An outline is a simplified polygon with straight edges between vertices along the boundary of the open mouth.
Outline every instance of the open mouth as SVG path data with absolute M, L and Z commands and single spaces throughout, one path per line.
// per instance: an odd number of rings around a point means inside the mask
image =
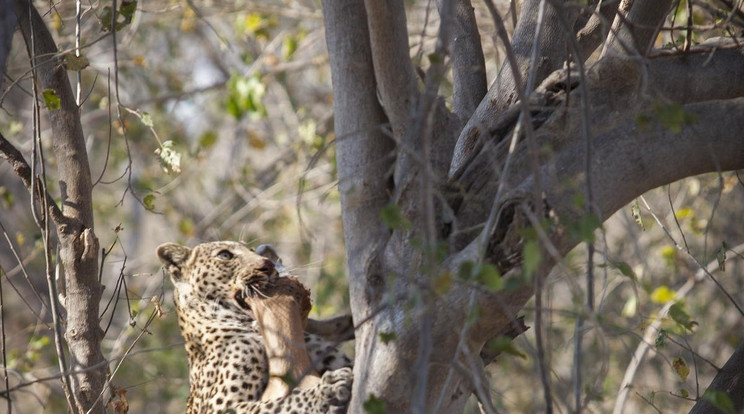
M 238 304 L 242 309 L 250 311 L 252 309 L 251 308 L 246 302 L 245 290 L 248 290 L 246 289 L 236 289 L 234 296 L 235 299 Z
M 234 298 L 241 308 L 247 310 L 251 310 L 250 306 L 247 302 L 247 298 L 252 298 L 258 296 L 267 296 L 262 292 L 262 288 L 269 280 L 269 276 L 262 274 L 253 277 L 247 282 L 234 288 Z

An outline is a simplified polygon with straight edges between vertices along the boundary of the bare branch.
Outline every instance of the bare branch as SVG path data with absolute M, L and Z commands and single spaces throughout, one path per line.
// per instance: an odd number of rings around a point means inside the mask
M 16 22 L 15 15 L 15 5 L 13 0 L 0 0 L 0 10 L 4 11 L 2 15 L 0 15 L 0 92 L 2 92 L 2 83 L 5 77 L 5 70 L 10 50 Z
M 395 143 L 382 129 L 387 119 L 377 100 L 375 77 L 366 16 L 363 1 L 324 0 L 323 7 L 333 86 L 335 93 L 334 103 L 337 162 L 342 209 L 342 219 L 345 228 L 356 230 L 344 232 L 348 259 L 351 306 L 356 321 L 368 320 L 381 299 L 385 278 L 381 266 L 380 253 L 389 234 L 379 223 L 380 211 L 389 202 Z M 366 372 L 356 371 L 352 397 L 365 399 Z M 361 339 L 369 328 L 370 324 L 363 324 L 356 333 Z M 357 350 L 362 349 L 363 341 L 356 341 Z M 363 369 L 364 364 L 354 364 L 359 369 Z M 362 404 L 352 401 L 352 406 Z
M 527 79 L 529 71 L 534 71 L 533 84 L 537 85 L 552 72 L 562 66 L 566 59 L 567 38 L 574 35 L 565 31 L 559 20 L 558 13 L 569 13 L 569 9 L 558 9 L 562 1 L 548 2 L 542 21 L 538 22 L 538 9 L 542 0 L 526 0 L 521 7 L 519 21 L 512 40 L 512 45 L 517 61 L 517 71 L 522 79 Z M 517 81 L 508 61 L 500 69 L 497 78 L 462 131 L 458 140 L 450 169 L 450 173 L 456 170 L 465 162 L 472 152 L 474 139 L 486 139 L 497 126 L 494 121 L 499 119 L 495 115 L 504 111 L 518 99 Z M 536 41 L 537 59 L 531 68 L 531 52 Z M 538 23 L 542 25 L 538 39 L 534 37 Z M 566 19 L 571 25 L 576 18 L 575 14 Z
M 686 103 L 697 102 L 706 100 L 727 99 L 744 96 L 744 46 L 735 49 L 709 50 L 703 45 L 699 48 L 708 52 L 681 54 L 653 58 L 648 61 L 648 85 L 656 92 L 665 98 L 675 102 Z M 694 47 L 690 52 L 697 52 Z
M 86 228 L 93 228 L 93 219 L 90 193 L 92 188 L 90 173 L 79 111 L 65 70 L 53 39 L 43 20 L 35 9 L 26 0 L 17 0 L 18 19 L 41 89 L 54 91 L 60 101 L 60 108 L 48 111 L 54 138 L 54 149 L 58 164 L 63 195 L 63 205 L 66 216 L 79 220 Z M 30 50 L 33 43 L 34 50 Z
M 26 188 L 31 190 L 32 182 L 31 168 L 26 161 L 21 153 L 0 133 L 0 159 L 6 160 L 11 166 L 16 175 L 20 178 Z M 40 199 L 32 201 L 39 202 L 40 205 L 44 205 L 42 200 L 40 194 L 44 194 L 46 199 L 46 203 L 49 207 L 49 212 L 53 221 L 57 224 L 63 224 L 66 220 L 57 206 L 53 199 L 49 194 L 44 192 L 38 177 L 36 177 L 35 188 L 33 192 Z
M 654 41 L 659 30 L 672 5 L 672 0 L 634 0 L 627 14 L 628 15 L 618 14 L 613 25 L 613 33 L 608 41 L 607 47 L 614 49 L 616 53 L 623 55 L 635 55 L 646 56 L 653 46 Z M 634 48 L 628 51 L 624 48 Z
M 452 60 L 454 86 L 453 84 L 454 112 L 463 123 L 470 117 L 487 92 L 487 82 L 485 68 L 485 62 L 473 7 L 470 0 L 455 0 L 454 5 L 454 23 L 452 27 L 450 39 L 450 52 Z
M 613 1 L 603 0 L 599 5 L 599 10 L 595 10 L 591 15 L 585 24 L 577 34 L 576 38 L 581 48 L 582 52 L 581 59 L 585 60 L 591 55 L 607 36 L 614 17 L 618 9 L 619 1 Z
M 103 332 L 99 326 L 98 313 L 102 289 L 98 277 L 98 263 L 99 243 L 93 231 L 92 188 L 90 172 L 79 112 L 68 78 L 52 36 L 38 12 L 28 0 L 16 0 L 18 19 L 32 64 L 35 79 L 41 90 L 53 92 L 59 99 L 59 109 L 48 109 L 52 132 L 54 149 L 62 195 L 62 212 L 65 216 L 65 223 L 56 225 L 60 246 L 59 259 L 65 271 L 67 321 L 65 334 L 71 361 L 70 369 L 76 372 L 80 366 L 84 371 L 71 377 L 71 390 L 77 406 L 74 411 L 80 412 L 103 413 L 103 406 L 98 398 L 105 381 L 105 361 L 100 348 Z M 49 292 L 54 293 L 50 247 L 46 244 Z M 45 241 L 50 240 L 45 232 Z
M 403 1 L 399 0 L 380 1 L 376 0 L 365 0 L 369 31 L 369 42 L 371 49 L 377 86 L 385 112 L 390 121 L 394 136 L 398 139 L 402 139 L 405 135 L 408 119 L 412 109 L 411 105 L 416 99 L 418 92 L 416 75 L 409 55 L 408 36 L 405 11 Z

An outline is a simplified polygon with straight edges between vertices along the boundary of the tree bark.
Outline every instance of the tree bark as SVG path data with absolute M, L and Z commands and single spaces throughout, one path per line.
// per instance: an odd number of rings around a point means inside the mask
M 726 394 L 733 404 L 734 412 L 737 413 L 744 411 L 744 371 L 741 370 L 744 365 L 744 341 L 737 348 L 706 390 L 715 390 Z M 724 412 L 718 408 L 704 397 L 698 400 L 691 410 L 689 414 L 718 414 Z
M 741 59 L 740 50 L 711 56 L 704 66 L 702 56 L 663 57 L 641 62 L 615 55 L 595 64 L 586 76 L 569 78 L 564 73 L 547 76 L 564 62 L 568 37 L 575 17 L 558 2 L 548 2 L 544 14 L 537 13 L 540 0 L 524 2 L 512 44 L 517 59 L 516 72 L 505 66 L 461 133 L 449 165 L 431 162 L 426 169 L 428 145 L 438 141 L 415 141 L 419 146 L 397 146 L 369 132 L 386 120 L 370 90 L 379 82 L 384 83 L 384 112 L 390 118 L 403 116 L 387 106 L 391 82 L 403 80 L 390 75 L 390 50 L 378 57 L 380 40 L 370 40 L 364 32 L 389 27 L 387 46 L 400 50 L 400 16 L 377 27 L 391 3 L 371 5 L 377 18 L 369 18 L 370 29 L 364 25 L 364 7 L 332 1 L 323 2 L 336 101 L 336 131 L 339 137 L 354 136 L 355 140 L 338 140 L 339 177 L 350 271 L 352 309 L 357 327 L 354 395 L 350 412 L 363 412 L 362 404 L 373 396 L 384 401 L 389 412 L 461 412 L 468 395 L 483 385 L 479 355 L 485 341 L 519 323 L 515 316 L 533 293 L 532 285 L 522 280 L 521 257 L 524 229 L 539 222 L 537 202 L 544 202 L 554 221 L 551 229 L 538 232 L 550 255 L 534 280 L 545 277 L 553 263 L 581 241 L 571 238 L 565 228 L 587 213 L 574 205 L 574 196 L 584 191 L 586 174 L 592 175 L 593 209 L 603 219 L 643 192 L 690 175 L 744 167 L 743 118 L 729 115 L 744 112 L 740 88 L 725 88 L 723 79 L 704 86 L 662 83 L 663 67 L 674 69 L 673 79 L 684 82 L 688 73 L 722 73 L 722 68 Z M 518 286 L 508 291 L 492 292 L 471 283 L 454 280 L 444 291 L 436 290 L 442 278 L 458 274 L 466 264 L 484 262 L 496 265 L 505 280 L 514 279 Z M 669 3 L 639 2 L 628 18 L 629 41 L 645 53 Z M 694 120 L 675 130 L 654 119 L 642 128 L 637 123 L 639 114 L 652 114 L 659 99 L 669 96 L 682 100 L 682 110 Z M 519 76 L 537 83 L 546 80 L 529 99 L 532 137 L 519 135 L 515 145 L 509 144 L 524 110 L 515 102 Z M 437 193 L 433 216 L 420 175 L 444 176 L 448 172 L 453 195 L 445 200 Z M 418 163 L 406 173 L 389 182 L 391 153 L 418 150 L 418 154 L 406 154 Z M 443 257 L 432 255 L 426 238 L 427 215 L 434 218 L 437 237 L 448 243 Z M 400 203 L 403 222 L 381 225 L 379 211 L 391 201 Z M 532 140 L 538 145 L 551 143 L 551 156 L 540 155 L 538 169 L 526 144 Z M 472 23 L 467 13 L 454 13 L 454 33 L 465 33 Z M 467 74 L 456 60 L 475 61 L 468 50 L 454 56 L 453 73 Z M 428 111 L 421 112 L 431 131 L 445 129 L 455 120 L 433 129 Z M 411 86 L 400 85 L 398 100 L 410 97 Z M 455 112 L 466 114 L 468 97 L 464 94 Z M 402 118 L 392 122 L 394 131 L 411 129 L 411 125 L 397 126 Z M 407 57 L 398 74 L 409 74 Z M 643 25 L 643 30 L 634 34 L 632 24 Z M 482 225 L 493 215 L 492 227 Z M 544 25 L 533 43 L 538 24 Z M 407 117 L 406 122 L 415 123 L 421 119 Z M 535 200 L 535 194 L 544 194 L 544 200 Z M 477 79 L 462 79 L 477 85 Z M 438 189 L 436 179 L 428 183 Z M 650 76 L 660 84 L 647 82 Z
M 57 217 L 54 223 L 60 245 L 60 260 L 64 270 L 66 299 L 62 305 L 66 311 L 65 339 L 68 347 L 70 359 L 70 389 L 78 412 L 103 413 L 102 393 L 106 379 L 106 364 L 100 348 L 103 332 L 99 325 L 99 305 L 102 289 L 98 279 L 98 264 L 99 244 L 93 230 L 92 185 L 86 148 L 78 108 L 65 70 L 53 39 L 38 11 L 28 1 L 18 0 L 16 4 L 18 19 L 34 69 L 35 79 L 39 90 L 52 90 L 60 100 L 60 108 L 48 111 L 52 131 L 54 155 L 58 166 L 58 176 L 62 197 L 62 217 Z M 49 299 L 54 303 L 57 298 L 53 296 Z

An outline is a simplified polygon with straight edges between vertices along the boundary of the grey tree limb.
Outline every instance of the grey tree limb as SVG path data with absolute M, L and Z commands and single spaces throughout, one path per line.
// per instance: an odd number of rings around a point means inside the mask
M 337 163 L 344 229 L 355 229 L 344 232 L 349 272 L 349 284 L 352 313 L 358 327 L 355 333 L 357 355 L 364 355 L 375 336 L 370 323 L 360 323 L 373 317 L 373 312 L 379 305 L 387 281 L 381 265 L 381 252 L 390 233 L 380 222 L 380 211 L 389 202 L 392 189 L 392 172 L 395 159 L 395 142 L 385 130 L 388 119 L 378 101 L 374 66 L 366 13 L 363 0 L 323 0 L 323 7 L 327 43 L 330 56 L 331 71 L 335 94 L 334 102 Z M 368 395 L 364 392 L 368 371 L 363 364 L 355 364 L 353 395 L 350 412 L 358 412 Z
M 394 136 L 398 139 L 403 139 L 412 107 L 418 95 L 418 83 L 412 62 L 409 55 L 408 36 L 404 3 L 400 0 L 365 0 L 368 23 L 370 44 L 377 87 L 385 112 L 390 122 Z
M 473 8 L 469 0 L 455 0 L 454 5 L 454 13 L 450 41 L 450 50 L 453 72 L 453 103 L 455 115 L 464 123 L 472 114 L 487 92 L 487 83 L 484 57 L 479 33 Z M 441 0 L 439 2 L 441 8 Z
M 598 9 L 593 12 L 586 22 L 576 34 L 576 38 L 581 48 L 582 52 L 581 59 L 586 60 L 597 48 L 607 36 L 619 6 L 619 0 L 602 0 Z
M 572 23 L 577 16 L 574 10 L 555 7 L 562 5 L 564 1 L 547 2 L 539 38 L 534 38 L 536 27 L 538 23 L 538 10 L 541 0 L 525 0 L 521 6 L 518 23 L 512 39 L 512 47 L 517 59 L 518 72 L 522 79 L 527 79 L 530 70 L 534 71 L 534 81 L 537 85 L 552 72 L 562 66 L 567 57 L 567 38 L 574 35 L 563 30 L 556 13 L 569 13 L 567 20 Z M 518 99 L 516 79 L 507 61 L 500 68 L 496 79 L 483 99 L 461 132 L 456 145 L 450 169 L 450 173 L 457 169 L 463 164 L 473 148 L 472 143 L 473 139 L 485 139 L 496 127 L 494 120 Z M 537 42 L 537 60 L 531 68 L 531 53 L 534 42 Z
M 613 23 L 613 30 L 608 41 L 608 47 L 621 55 L 634 55 L 646 56 L 653 46 L 653 43 L 664 20 L 671 8 L 672 0 L 633 0 L 627 14 L 619 13 Z
M 744 96 L 744 47 L 714 50 L 706 48 L 702 45 L 699 52 L 692 48 L 691 53 L 654 57 L 647 61 L 648 84 L 654 91 L 670 101 L 682 103 L 688 103 L 708 100 L 727 99 Z
M 2 85 L 4 80 L 7 61 L 10 52 L 13 35 L 15 31 L 16 22 L 15 9 L 15 4 L 13 0 L 0 0 L 0 10 L 4 11 L 2 15 L 0 15 L 0 92 L 3 91 Z
M 58 176 L 62 193 L 62 211 L 66 221 L 56 226 L 60 244 L 60 259 L 65 272 L 65 281 L 67 321 L 65 336 L 70 354 L 70 370 L 77 373 L 72 376 L 72 392 L 78 405 L 77 410 L 82 412 L 103 413 L 103 405 L 98 397 L 104 387 L 106 368 L 100 346 L 103 335 L 98 319 L 102 288 L 98 280 L 98 263 L 99 243 L 93 231 L 92 186 L 88 161 L 78 107 L 55 43 L 43 20 L 37 11 L 27 0 L 16 0 L 18 18 L 40 90 L 53 90 L 60 102 L 60 108 L 48 110 L 53 139 L 53 148 L 58 168 Z

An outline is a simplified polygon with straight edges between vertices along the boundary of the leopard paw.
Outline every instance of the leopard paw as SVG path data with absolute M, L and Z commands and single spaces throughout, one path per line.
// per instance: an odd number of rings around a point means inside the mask
M 342 368 L 337 370 L 325 372 L 321 378 L 321 382 L 318 385 L 318 396 L 321 407 L 325 412 L 336 413 L 345 413 L 352 394 L 353 373 L 350 368 Z

